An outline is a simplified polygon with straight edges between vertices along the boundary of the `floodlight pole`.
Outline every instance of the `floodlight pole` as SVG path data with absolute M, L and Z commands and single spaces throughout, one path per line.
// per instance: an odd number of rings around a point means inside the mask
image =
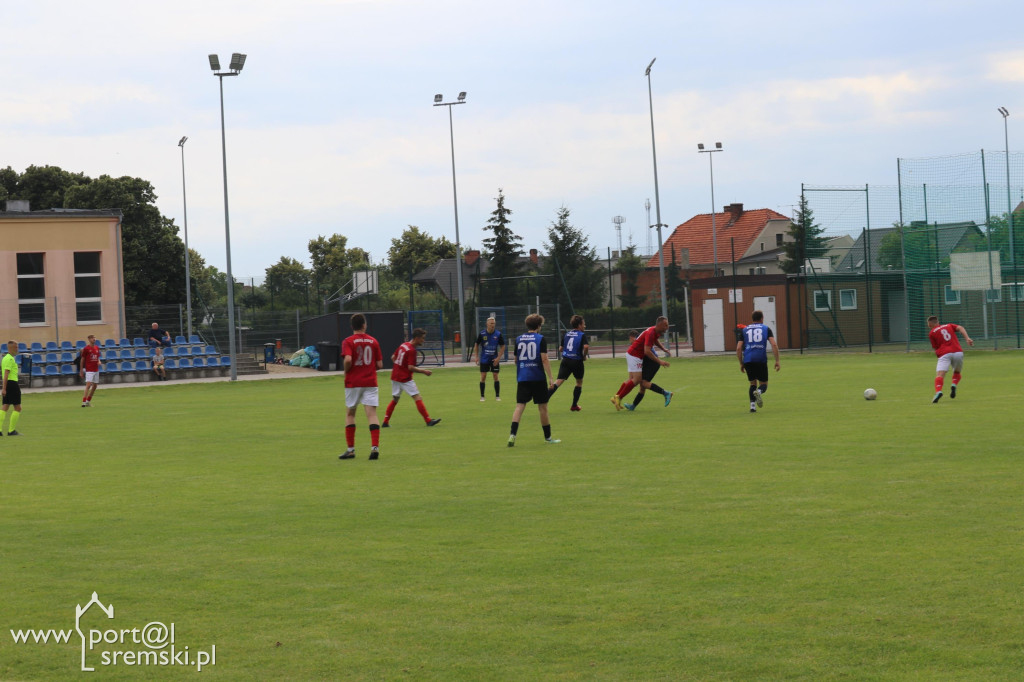
M 664 318 L 668 319 L 664 259 L 662 243 L 662 227 L 667 227 L 661 222 L 660 207 L 660 199 L 657 168 L 653 110 L 653 103 L 650 72 L 656 58 L 653 58 L 644 72 L 648 81 L 649 101 L 652 141 L 652 151 L 655 189 L 656 225 L 652 226 L 657 228 L 659 253 L 659 274 L 662 314 Z
M 245 54 L 233 53 L 229 71 L 221 73 L 218 55 L 210 55 L 210 66 L 220 83 L 220 102 L 222 145 L 224 199 L 226 251 L 226 266 L 228 318 L 229 353 L 230 361 L 230 381 L 237 381 L 237 372 L 235 328 L 234 283 L 231 266 L 231 250 L 226 155 L 226 141 L 223 88 L 223 77 L 238 76 L 242 69 L 246 58 Z
M 456 255 L 456 268 L 458 293 L 460 353 L 461 360 L 464 362 L 468 361 L 466 350 L 466 337 L 463 276 L 463 259 L 459 231 L 455 162 L 452 106 L 465 103 L 465 92 L 461 92 L 456 102 L 442 102 L 443 98 L 440 94 L 435 96 L 434 106 L 447 106 L 449 110 L 450 138 L 452 166 L 454 215 Z
M 193 329 L 192 326 L 192 316 L 190 274 L 190 256 L 188 242 L 187 213 L 187 203 L 185 175 L 184 146 L 188 136 L 183 136 L 179 141 L 178 145 L 181 149 L 183 188 L 183 216 L 184 230 L 186 289 L 187 325 L 187 338 L 190 343 Z
M 713 246 L 713 253 L 714 269 L 713 276 L 717 276 L 718 273 L 716 221 L 713 172 L 713 153 L 723 151 L 721 142 L 715 142 L 715 148 L 705 149 L 703 144 L 698 144 L 698 153 L 708 153 L 710 177 L 711 201 L 712 236 Z
M 1009 112 L 1004 106 L 997 109 L 1004 119 L 1004 133 L 1005 149 L 1008 211 L 1007 215 L 1008 239 L 1013 270 L 1013 291 L 1015 295 L 1021 291 L 1017 276 L 1017 267 L 1015 255 L 1015 246 L 1011 186 L 1008 137 L 1008 120 Z M 1014 306 L 1016 317 L 1017 338 L 1018 348 L 1021 348 L 1019 310 L 1020 306 L 1018 301 L 1018 305 Z

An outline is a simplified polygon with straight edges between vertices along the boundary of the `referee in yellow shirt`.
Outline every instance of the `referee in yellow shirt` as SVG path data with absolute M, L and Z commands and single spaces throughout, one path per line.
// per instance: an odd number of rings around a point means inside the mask
M 14 436 L 21 435 L 16 431 L 21 411 L 21 392 L 18 380 L 18 366 L 17 362 L 18 352 L 17 342 L 12 340 L 7 343 L 8 351 L 0 363 L 0 375 L 2 375 L 2 407 L 3 415 L 0 419 L 0 436 L 3 432 L 3 423 L 7 421 L 8 408 L 13 405 L 14 409 L 7 429 L 7 436 Z

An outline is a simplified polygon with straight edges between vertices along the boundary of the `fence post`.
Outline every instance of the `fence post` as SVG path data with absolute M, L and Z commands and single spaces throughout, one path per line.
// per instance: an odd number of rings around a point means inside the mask
M 55 325 L 56 341 L 59 347 L 60 341 L 60 333 L 59 312 L 58 297 L 54 296 L 54 315 Z

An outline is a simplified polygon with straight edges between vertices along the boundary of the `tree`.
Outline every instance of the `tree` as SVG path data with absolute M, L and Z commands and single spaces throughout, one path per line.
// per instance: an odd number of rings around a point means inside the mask
M 515 301 L 519 288 L 517 280 L 506 282 L 504 278 L 521 276 L 523 269 L 520 258 L 523 253 L 521 237 L 513 232 L 509 226 L 512 210 L 505 208 L 503 191 L 499 188 L 499 194 L 496 199 L 497 205 L 483 230 L 493 235 L 483 240 L 484 257 L 488 259 L 490 264 L 488 279 L 497 280 L 499 289 L 490 289 L 490 295 L 502 302 Z
M 823 235 L 825 229 L 814 223 L 813 212 L 809 206 L 805 195 L 801 195 L 797 214 L 788 233 L 792 237 L 792 241 L 786 241 L 783 245 L 785 257 L 779 264 L 784 273 L 794 274 L 799 273 L 808 258 L 821 258 L 827 253 L 827 239 Z
M 283 255 L 278 262 L 265 270 L 266 277 L 264 286 L 274 307 L 291 308 L 303 307 L 307 301 L 309 277 L 310 273 L 300 262 Z
M 318 298 L 334 295 L 349 286 L 353 270 L 366 269 L 370 260 L 370 254 L 359 247 L 347 248 L 347 237 L 336 233 L 328 237 L 321 236 L 309 241 L 308 246 L 312 264 L 311 273 L 318 288 Z
M 553 301 L 564 304 L 571 303 L 566 298 L 566 289 L 574 307 L 585 308 L 602 303 L 605 291 L 605 273 L 597 268 L 598 259 L 595 249 L 590 246 L 584 232 L 570 223 L 570 209 L 563 207 L 556 212 L 557 218 L 548 229 L 548 242 L 544 245 L 548 255 L 544 268 L 545 274 L 553 275 L 549 287 Z
M 399 238 L 392 238 L 388 256 L 389 268 L 393 276 L 401 280 L 408 281 L 410 276 L 444 258 L 454 258 L 456 254 L 456 246 L 445 237 L 437 239 L 422 231 L 417 226 L 409 225 Z
M 90 178 L 81 173 L 72 173 L 55 166 L 29 166 L 22 174 L 18 175 L 14 187 L 7 186 L 10 198 L 28 200 L 31 210 L 47 210 L 57 208 L 75 208 L 65 202 L 68 189 L 93 182 Z M 122 208 L 119 206 L 106 206 L 102 208 Z M 11 179 L 5 179 L 4 184 L 8 184 Z
M 119 178 L 103 175 L 94 180 L 69 187 L 64 191 L 64 204 L 66 208 L 101 209 L 119 209 L 123 212 L 122 229 L 122 244 L 125 298 L 125 305 L 155 305 L 185 302 L 184 271 L 184 245 L 172 220 L 162 216 L 155 204 L 157 197 L 151 184 L 146 180 L 124 176 Z
M 671 261 L 665 267 L 666 294 L 668 301 L 680 302 L 684 300 L 686 284 L 682 277 L 682 270 L 677 261 L 676 253 L 674 244 L 670 244 Z
M 645 264 L 644 260 L 635 254 L 636 246 L 632 244 L 629 248 L 625 249 L 623 255 L 619 258 L 616 268 L 620 274 L 622 292 L 619 296 L 621 306 L 628 308 L 636 308 L 642 306 L 647 296 L 638 293 L 638 282 L 640 273 L 644 270 Z

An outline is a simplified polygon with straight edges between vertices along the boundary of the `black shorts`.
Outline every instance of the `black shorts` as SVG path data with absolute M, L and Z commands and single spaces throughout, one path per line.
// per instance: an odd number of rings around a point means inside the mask
M 563 358 L 560 364 L 557 378 L 564 381 L 571 375 L 576 379 L 581 381 L 584 376 L 584 361 L 582 360 Z
M 641 379 L 648 382 L 652 381 L 655 375 L 661 366 L 659 362 L 653 360 L 645 355 L 642 362 Z
M 769 375 L 768 374 L 768 362 L 749 362 L 744 364 L 747 376 L 749 381 L 757 380 L 761 383 L 767 383 Z
M 498 373 L 501 365 L 494 365 L 489 362 L 487 363 L 480 363 L 479 367 L 480 373 L 491 372 Z
M 532 401 L 538 405 L 548 403 L 549 397 L 549 387 L 545 381 L 528 381 L 517 383 L 517 395 L 516 402 L 524 404 Z
M 6 392 L 3 397 L 2 404 L 7 405 L 21 405 L 22 398 L 19 383 L 15 381 L 8 380 L 6 390 Z

